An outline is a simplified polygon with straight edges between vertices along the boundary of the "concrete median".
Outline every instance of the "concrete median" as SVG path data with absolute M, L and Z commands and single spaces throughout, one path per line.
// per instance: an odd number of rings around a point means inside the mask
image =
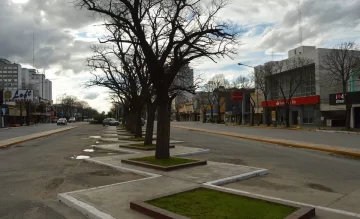
M 32 134 L 19 137 L 11 138 L 3 140 L 0 141 L 0 149 L 3 148 L 22 143 L 28 141 L 33 140 L 44 137 L 59 133 L 70 130 L 76 128 L 76 126 L 71 126 L 73 127 L 68 127 L 57 129 Z

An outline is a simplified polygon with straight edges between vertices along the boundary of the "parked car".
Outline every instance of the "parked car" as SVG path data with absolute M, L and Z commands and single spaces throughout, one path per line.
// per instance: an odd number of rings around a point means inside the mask
M 112 118 L 105 118 L 102 123 L 104 127 L 105 126 L 107 125 L 110 126 L 118 126 L 120 124 L 116 119 Z
M 57 120 L 57 125 L 67 125 L 67 121 L 66 118 L 61 118 Z
M 70 117 L 68 122 L 71 123 L 75 123 L 76 121 L 75 117 Z

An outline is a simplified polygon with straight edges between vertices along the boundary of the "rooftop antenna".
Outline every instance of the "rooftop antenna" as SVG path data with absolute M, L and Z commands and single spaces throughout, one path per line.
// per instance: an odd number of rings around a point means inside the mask
M 34 66 L 35 60 L 35 54 L 34 50 L 35 40 L 35 33 L 33 33 L 33 66 L 35 69 L 35 64 Z
M 299 32 L 299 36 L 300 46 L 302 46 L 303 37 L 302 34 L 302 17 L 300 5 L 300 0 L 299 0 L 298 5 L 298 18 Z

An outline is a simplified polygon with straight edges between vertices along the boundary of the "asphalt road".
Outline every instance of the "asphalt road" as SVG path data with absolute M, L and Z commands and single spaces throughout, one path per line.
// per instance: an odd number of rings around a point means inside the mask
M 59 128 L 63 128 L 65 126 L 57 126 L 56 123 L 50 123 L 48 124 L 41 124 L 34 126 L 28 126 L 16 127 L 10 128 L 0 129 L 0 140 L 1 140 L 18 137 L 26 135 L 34 134 L 40 132 L 57 129 Z M 68 124 L 69 126 L 74 125 L 76 126 L 82 123 L 76 123 L 74 124 Z
M 0 150 L 0 219 L 62 219 L 66 218 L 73 219 L 85 219 L 85 217 L 77 211 L 72 209 L 57 201 L 56 196 L 59 193 L 66 192 L 125 181 L 141 178 L 142 177 L 131 174 L 124 174 L 109 168 L 98 165 L 87 163 L 81 160 L 70 159 L 74 155 L 86 155 L 82 150 L 90 147 L 96 140 L 87 137 L 97 135 L 104 128 L 101 126 L 87 125 L 85 126 L 80 126 L 74 129 L 48 137 L 24 143 Z M 90 153 L 91 156 L 107 156 L 107 151 L 98 151 L 94 153 Z M 43 126 L 42 129 L 50 126 Z
M 258 177 L 240 182 L 230 183 L 227 187 L 279 198 L 338 209 L 346 211 L 360 213 L 360 160 L 354 158 L 296 148 L 287 147 L 247 140 L 178 129 L 172 128 L 171 133 L 172 139 L 187 141 L 181 145 L 187 146 L 207 148 L 211 150 L 210 154 L 198 156 L 198 158 L 219 162 L 224 162 L 257 167 L 268 169 L 270 174 L 263 177 Z M 335 215 L 331 214 L 318 218 L 348 218 L 341 215 Z M 313 132 L 305 132 L 311 135 Z M 297 133 L 295 130 L 290 133 Z
M 240 126 L 234 126 L 230 125 L 205 123 L 185 122 L 173 122 L 172 125 L 184 126 L 189 127 L 205 129 L 219 131 L 224 131 L 231 132 L 248 135 L 263 137 L 268 137 L 277 139 L 281 139 L 313 143 L 353 148 L 360 148 L 360 135 L 349 134 L 333 133 L 317 132 L 301 130 L 274 129 L 272 128 L 256 128 Z

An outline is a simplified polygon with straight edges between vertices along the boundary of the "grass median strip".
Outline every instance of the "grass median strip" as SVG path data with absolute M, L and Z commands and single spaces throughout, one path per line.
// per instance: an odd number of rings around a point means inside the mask
M 230 219 L 235 218 L 258 219 L 281 219 L 286 217 L 299 209 L 293 207 L 279 204 L 237 195 L 204 188 L 200 188 L 148 201 L 146 203 L 169 211 L 174 213 L 194 219 L 204 219 L 202 218 L 211 219 L 228 218 Z
M 156 159 L 155 156 L 148 156 L 150 157 L 145 157 L 129 159 L 131 160 L 145 163 L 150 164 L 166 167 L 183 164 L 192 163 L 198 161 L 196 160 L 186 159 L 182 158 L 172 157 L 165 159 Z

